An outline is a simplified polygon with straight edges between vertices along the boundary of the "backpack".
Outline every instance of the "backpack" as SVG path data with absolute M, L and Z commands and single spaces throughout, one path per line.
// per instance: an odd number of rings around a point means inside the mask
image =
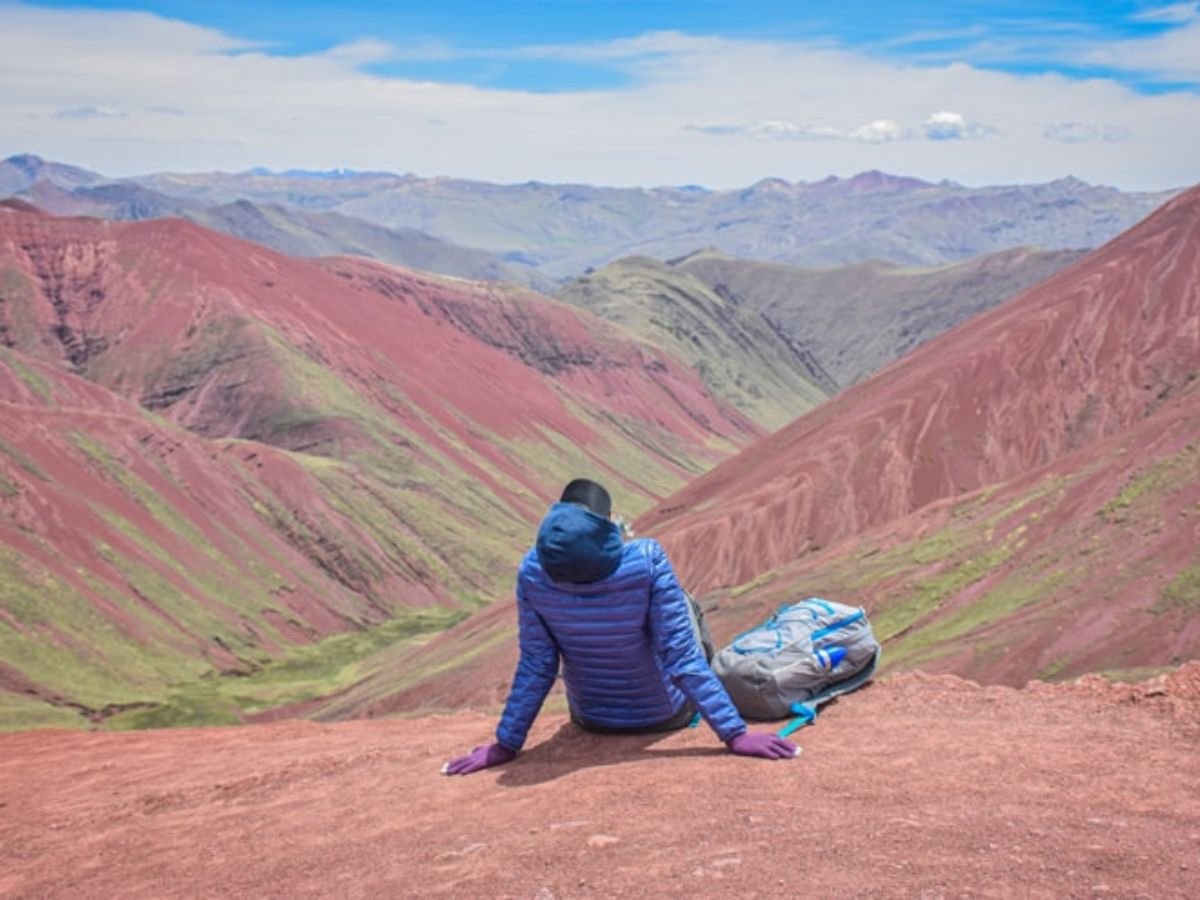
M 753 719 L 777 719 L 795 717 L 780 733 L 782 737 L 814 721 L 820 706 L 871 681 L 882 651 L 863 609 L 811 597 L 799 603 L 782 605 L 766 622 L 738 636 L 733 642 L 715 655 L 711 664 L 741 715 Z

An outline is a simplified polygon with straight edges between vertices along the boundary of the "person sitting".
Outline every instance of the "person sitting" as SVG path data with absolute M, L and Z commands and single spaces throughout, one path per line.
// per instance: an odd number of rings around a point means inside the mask
M 571 481 L 541 523 L 535 544 L 521 562 L 516 585 L 520 654 L 513 683 L 493 741 L 443 765 L 445 775 L 463 775 L 508 762 L 517 755 L 561 668 L 571 720 L 586 730 L 605 733 L 642 733 L 674 730 L 690 723 L 697 710 L 733 754 L 782 760 L 799 754 L 794 744 L 771 733 L 750 732 L 703 654 L 688 599 L 661 544 L 652 539 L 623 540 L 621 529 L 611 518 L 611 496 L 603 486 L 586 478 Z

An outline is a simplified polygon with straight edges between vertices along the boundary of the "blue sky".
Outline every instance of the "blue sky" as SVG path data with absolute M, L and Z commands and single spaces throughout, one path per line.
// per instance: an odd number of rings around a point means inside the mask
M 512 181 L 530 178 L 632 184 L 683 182 L 731 187 L 769 176 L 800 180 L 870 168 L 977 183 L 1038 180 L 1070 174 L 1127 187 L 1170 187 L 1200 179 L 1200 2 L 909 3 L 855 2 L 519 0 L 515 2 L 273 3 L 192 2 L 16 3 L 0 1 L 0 111 L 11 125 L 3 153 L 30 150 L 118 174 L 149 168 L 364 167 Z
M 446 59 L 397 59 L 371 68 L 383 73 L 533 91 L 555 91 L 598 88 L 621 84 L 625 75 L 616 67 L 559 60 L 517 60 L 505 58 L 504 52 L 519 46 L 594 43 L 661 31 L 730 38 L 829 42 L 888 58 L 920 60 L 978 57 L 979 64 L 1002 71 L 1025 72 L 1061 71 L 1074 77 L 1113 76 L 1146 91 L 1178 86 L 1151 73 L 1126 72 L 1094 63 L 1077 65 L 1036 50 L 1066 38 L 1099 42 L 1154 37 L 1178 27 L 1184 22 L 1188 3 L 1134 2 L 955 3 L 803 0 L 675 0 L 552 0 L 337 3 L 298 0 L 294 2 L 119 2 L 82 3 L 73 1 L 35 4 L 52 9 L 142 10 L 219 30 L 283 55 L 301 55 L 366 38 L 420 50 L 441 47 Z M 997 43 L 1010 45 L 1010 52 L 992 52 Z

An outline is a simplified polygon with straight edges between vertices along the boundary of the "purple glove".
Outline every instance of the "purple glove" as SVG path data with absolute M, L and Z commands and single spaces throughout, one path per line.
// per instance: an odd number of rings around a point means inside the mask
M 774 734 L 768 733 L 755 733 L 746 731 L 726 743 L 732 754 L 770 759 L 789 759 L 799 755 L 801 749 L 791 742 Z
M 449 761 L 442 768 L 442 774 L 449 775 L 466 775 L 486 768 L 503 764 L 509 762 L 516 756 L 516 752 L 499 743 L 493 743 L 474 748 L 469 754 Z

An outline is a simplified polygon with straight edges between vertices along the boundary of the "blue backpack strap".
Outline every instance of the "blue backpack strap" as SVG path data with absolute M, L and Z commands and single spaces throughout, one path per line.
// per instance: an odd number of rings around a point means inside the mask
M 814 644 L 818 641 L 823 639 L 843 628 L 856 623 L 865 618 L 865 612 L 860 609 L 852 614 L 836 621 L 812 633 L 810 639 Z
M 791 704 L 790 710 L 796 717 L 777 733 L 781 737 L 786 737 L 801 728 L 814 723 L 820 706 L 843 694 L 852 692 L 871 680 L 881 656 L 881 648 L 878 648 L 870 664 L 853 676 L 835 684 L 803 703 L 797 702 Z
M 786 737 L 803 727 L 813 723 L 817 715 L 817 707 L 809 703 L 802 703 L 796 702 L 790 705 L 790 711 L 797 717 L 793 719 L 778 732 L 778 736 Z

